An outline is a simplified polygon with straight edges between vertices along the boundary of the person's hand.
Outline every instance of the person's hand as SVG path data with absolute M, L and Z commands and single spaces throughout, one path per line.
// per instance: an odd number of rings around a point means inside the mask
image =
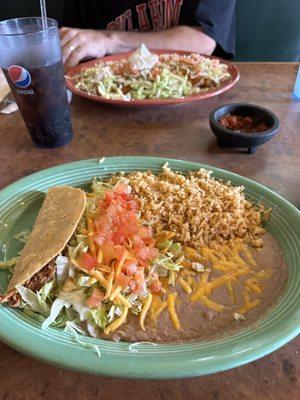
M 89 58 L 96 58 L 104 56 L 108 52 L 107 45 L 108 36 L 105 31 L 87 30 L 63 27 L 60 29 L 61 45 L 62 49 L 63 61 L 66 71 L 72 67 L 78 64 L 82 59 Z

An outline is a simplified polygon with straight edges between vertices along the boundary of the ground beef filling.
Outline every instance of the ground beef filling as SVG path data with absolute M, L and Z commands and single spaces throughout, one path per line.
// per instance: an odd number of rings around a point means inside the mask
M 52 261 L 47 264 L 38 272 L 32 277 L 24 283 L 24 286 L 35 292 L 40 290 L 43 285 L 53 279 L 55 275 L 56 266 L 54 261 Z M 0 296 L 0 302 L 7 302 L 10 307 L 18 307 L 20 303 L 21 297 L 19 293 L 15 289 L 6 295 Z

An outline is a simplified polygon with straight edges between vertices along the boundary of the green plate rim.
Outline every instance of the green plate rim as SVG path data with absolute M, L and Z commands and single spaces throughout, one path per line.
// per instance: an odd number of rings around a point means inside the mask
M 294 290 L 291 294 L 293 301 L 284 314 L 267 325 L 263 323 L 284 303 L 287 292 L 282 296 L 274 309 L 253 328 L 249 327 L 227 338 L 197 343 L 147 345 L 142 343 L 134 348 L 135 352 L 129 352 L 129 344 L 124 342 L 116 343 L 82 337 L 82 341 L 88 345 L 98 343 L 103 354 L 99 359 L 93 350 L 78 345 L 69 334 L 53 329 L 41 330 L 40 325 L 19 311 L 0 306 L 0 338 L 4 343 L 29 356 L 49 364 L 81 372 L 99 374 L 118 377 L 152 379 L 163 379 L 189 377 L 208 374 L 225 370 L 248 363 L 266 355 L 282 346 L 300 333 L 300 298 Z M 243 176 L 218 168 L 194 162 L 158 157 L 129 156 L 131 157 L 107 157 L 101 165 L 98 158 L 72 162 L 45 169 L 25 177 L 10 185 L 0 191 L 0 218 L 5 204 L 15 196 L 21 197 L 26 191 L 27 186 L 33 188 L 43 181 L 48 188 L 54 181 L 61 179 L 71 172 L 75 177 L 93 170 L 106 171 L 108 174 L 134 166 L 134 170 L 147 167 L 155 169 L 168 162 L 173 169 L 186 171 L 192 169 L 206 168 L 212 170 L 217 177 L 229 180 L 239 185 L 243 184 L 249 192 L 257 193 L 275 204 L 277 209 L 287 212 L 287 218 L 284 229 L 289 229 L 289 222 L 293 223 L 293 231 L 295 243 L 300 249 L 300 211 L 293 205 L 270 189 Z M 300 254 L 298 250 L 296 261 L 298 267 L 293 277 L 300 281 Z

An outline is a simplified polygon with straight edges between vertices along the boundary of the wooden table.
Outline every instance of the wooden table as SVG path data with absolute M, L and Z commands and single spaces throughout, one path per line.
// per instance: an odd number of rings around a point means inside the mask
M 72 104 L 73 120 L 75 138 L 67 147 L 51 150 L 41 150 L 33 146 L 19 113 L 6 116 L 0 114 L 0 189 L 24 176 L 41 169 L 76 160 L 94 157 L 125 155 L 151 155 L 191 160 L 231 170 L 267 185 L 299 207 L 300 203 L 300 104 L 290 98 L 298 64 L 260 64 L 239 64 L 242 79 L 233 90 L 216 98 L 195 104 L 164 108 L 140 109 L 114 108 L 94 103 L 75 97 Z M 0 400 L 55 400 L 120 399 L 127 400 L 142 399 L 222 399 L 299 399 L 300 385 L 299 371 L 300 367 L 299 337 L 272 354 L 245 366 L 210 376 L 172 381 L 143 381 L 115 379 L 79 374 L 47 366 L 22 355 L 0 343 Z M 280 134 L 269 143 L 258 149 L 257 154 L 249 155 L 232 150 L 218 148 L 208 125 L 208 113 L 215 107 L 224 103 L 245 101 L 267 107 L 277 114 L 281 122 Z

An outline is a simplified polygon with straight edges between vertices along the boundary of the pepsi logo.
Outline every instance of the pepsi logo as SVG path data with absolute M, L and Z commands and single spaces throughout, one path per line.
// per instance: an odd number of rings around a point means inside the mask
M 11 79 L 16 86 L 20 88 L 24 88 L 28 87 L 31 83 L 31 76 L 29 72 L 24 68 L 20 66 L 14 65 L 9 67 L 8 71 L 10 79 Z

